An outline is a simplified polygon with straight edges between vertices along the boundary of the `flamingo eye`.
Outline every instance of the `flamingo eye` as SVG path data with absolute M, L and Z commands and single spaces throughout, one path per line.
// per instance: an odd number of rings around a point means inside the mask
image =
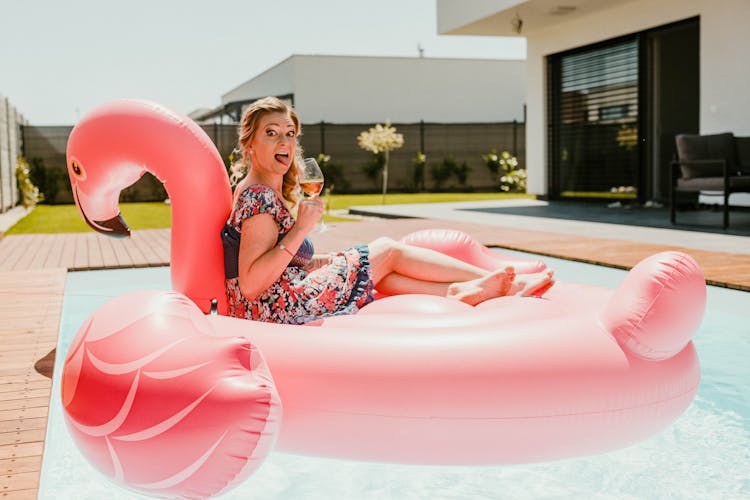
M 81 166 L 78 161 L 74 160 L 72 160 L 71 165 L 71 169 L 73 173 L 76 177 L 81 178 L 85 177 L 85 174 Z

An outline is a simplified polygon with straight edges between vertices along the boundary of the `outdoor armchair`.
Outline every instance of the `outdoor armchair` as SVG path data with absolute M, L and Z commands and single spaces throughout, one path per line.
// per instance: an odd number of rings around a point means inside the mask
M 677 158 L 670 163 L 670 185 L 669 198 L 671 223 L 676 224 L 677 194 L 682 193 L 698 193 L 706 195 L 723 196 L 723 229 L 729 226 L 729 195 L 734 192 L 750 192 L 750 137 L 735 137 L 731 132 L 711 135 L 680 134 L 676 136 Z

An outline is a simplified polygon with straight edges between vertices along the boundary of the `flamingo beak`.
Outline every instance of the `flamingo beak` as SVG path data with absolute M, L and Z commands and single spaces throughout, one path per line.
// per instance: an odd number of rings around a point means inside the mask
M 119 214 L 115 217 L 101 221 L 92 221 L 86 220 L 89 225 L 97 231 L 110 236 L 122 238 L 126 238 L 130 236 L 130 230 L 121 214 Z
M 117 211 L 117 215 L 110 218 L 99 220 L 90 218 L 87 212 L 86 207 L 88 204 L 75 185 L 73 193 L 75 203 L 78 208 L 81 215 L 85 221 L 91 228 L 100 233 L 119 238 L 126 238 L 130 236 L 130 229 L 119 211 Z

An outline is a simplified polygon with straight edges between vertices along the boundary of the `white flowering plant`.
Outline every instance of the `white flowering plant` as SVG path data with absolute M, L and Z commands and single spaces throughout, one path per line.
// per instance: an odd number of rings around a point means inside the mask
M 516 169 L 500 177 L 500 189 L 505 192 L 513 192 L 524 193 L 526 192 L 527 182 L 526 173 L 525 169 Z
M 490 172 L 495 176 L 499 176 L 499 183 L 501 191 L 508 192 L 526 192 L 526 171 L 522 168 L 518 168 L 519 164 L 517 158 L 507 151 L 503 151 L 500 153 L 493 149 L 487 155 L 483 155 L 482 158 Z
M 389 121 L 386 121 L 385 125 L 378 124 L 366 131 L 361 132 L 358 137 L 358 143 L 361 148 L 376 154 L 383 152 L 389 152 L 395 149 L 402 147 L 404 143 L 403 135 L 396 132 L 397 129 L 391 125 Z
M 396 128 L 391 125 L 389 121 L 386 121 L 385 125 L 377 124 L 366 131 L 362 131 L 358 136 L 358 144 L 361 148 L 371 152 L 374 155 L 383 155 L 384 160 L 382 169 L 383 177 L 382 203 L 385 204 L 388 180 L 388 161 L 390 151 L 400 148 L 404 145 L 404 139 L 402 134 L 396 132 Z

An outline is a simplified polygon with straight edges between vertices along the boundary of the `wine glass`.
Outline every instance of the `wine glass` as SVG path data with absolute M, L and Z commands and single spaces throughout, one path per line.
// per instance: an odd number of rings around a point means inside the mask
M 300 187 L 303 192 L 305 197 L 313 198 L 319 195 L 322 190 L 324 183 L 324 176 L 315 158 L 310 157 L 304 159 L 299 179 Z M 328 228 L 322 218 L 317 232 L 325 232 Z

